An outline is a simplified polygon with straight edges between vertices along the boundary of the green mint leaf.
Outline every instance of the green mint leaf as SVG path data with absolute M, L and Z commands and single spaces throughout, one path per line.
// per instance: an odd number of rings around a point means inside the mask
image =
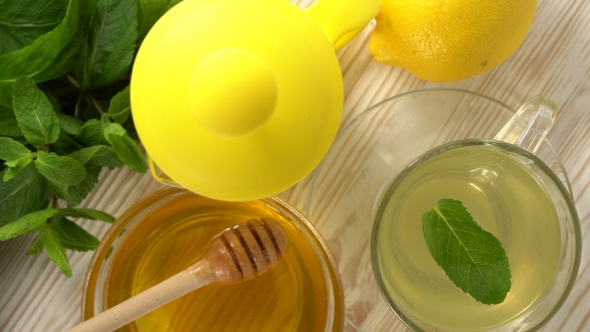
M 77 66 L 77 75 L 81 82 L 82 89 L 95 89 L 106 85 L 125 76 L 131 64 L 135 50 L 135 42 L 137 38 L 137 31 L 136 0 L 97 0 L 97 5 L 92 14 L 89 34 L 80 60 L 85 63 Z M 83 69 L 87 72 L 79 72 Z
M 9 108 L 0 105 L 0 135 L 7 136 L 18 137 L 23 136 L 22 132 L 18 126 L 14 112 L 12 109 L 12 106 Z M 12 98 L 10 94 L 9 98 Z
M 6 54 L 30 45 L 36 39 L 42 35 L 54 29 L 64 17 L 67 2 L 52 0 L 22 0 L 20 1 L 1 1 L 2 9 L 0 12 L 0 55 Z
M 82 145 L 73 140 L 67 132 L 61 130 L 57 141 L 50 145 L 50 151 L 55 153 L 59 155 L 67 155 L 82 148 Z
M 4 163 L 9 167 L 4 174 L 3 179 L 4 182 L 8 181 L 13 178 L 21 171 L 29 165 L 33 160 L 33 155 L 28 155 L 30 156 L 23 157 L 16 160 L 11 161 Z
M 140 150 L 136 143 L 132 140 L 126 135 L 120 136 L 116 134 L 109 134 L 109 140 L 111 144 L 114 151 L 121 160 L 133 170 L 139 173 L 147 173 L 147 163 Z
M 74 222 L 66 218 L 56 218 L 52 224 L 52 228 L 59 239 L 65 248 L 77 251 L 87 251 L 96 249 L 99 243 L 99 240 Z
M 62 113 L 58 113 L 57 116 L 59 123 L 60 128 L 62 129 L 69 134 L 74 135 L 78 135 L 79 132 L 83 124 L 80 120 L 68 115 Z
M 110 137 L 111 135 L 115 135 L 120 137 L 126 134 L 126 130 L 123 128 L 121 124 L 117 123 L 112 123 L 107 121 L 104 125 L 104 131 L 103 133 L 106 140 L 110 143 L 111 143 Z
M 16 81 L 14 85 L 13 95 L 13 107 L 19 127 L 29 143 L 38 148 L 56 141 L 59 135 L 59 122 L 51 104 L 43 92 L 38 89 L 33 79 L 26 76 L 20 76 Z
M 46 242 L 46 235 L 44 231 L 44 229 L 42 229 L 39 233 L 33 240 L 30 244 L 27 253 L 28 256 L 32 256 L 37 255 L 42 252 Z
M 124 165 L 123 163 L 112 149 L 111 147 L 106 147 L 97 151 L 95 154 L 84 166 L 88 169 L 92 169 L 96 168 L 107 167 L 111 169 L 116 168 L 122 167 Z
M 68 201 L 69 199 L 68 189 L 67 185 L 59 183 L 57 183 L 51 180 L 47 179 L 47 184 L 49 189 L 59 198 L 65 201 Z
M 83 208 L 67 208 L 65 209 L 60 209 L 59 213 L 62 215 L 75 218 L 80 218 L 92 220 L 97 220 L 109 223 L 113 223 L 115 220 L 115 218 L 109 214 L 98 210 Z
M 98 182 L 98 178 L 100 173 L 100 169 L 98 167 L 97 169 L 87 170 L 87 177 L 79 184 L 75 186 L 70 186 L 68 189 L 68 194 L 69 198 L 67 201 L 69 207 L 78 206 L 83 200 L 94 188 Z
M 81 128 L 77 137 L 80 140 L 89 146 L 98 145 L 107 145 L 108 143 L 105 138 L 103 133 L 104 131 L 104 123 L 97 119 L 91 119 L 86 122 Z
M 149 31 L 152 27 L 162 15 L 166 13 L 168 9 L 168 0 L 138 0 L 138 39 L 139 41 L 143 40 Z
M 147 163 L 138 147 L 133 140 L 130 139 L 125 130 L 120 124 L 107 122 L 104 129 L 104 136 L 111 145 L 112 149 L 123 162 L 136 172 L 143 173 L 147 172 Z
M 40 173 L 46 178 L 59 184 L 76 185 L 83 181 L 86 176 L 86 171 L 82 164 L 70 157 L 64 156 L 59 156 L 53 153 L 46 153 L 42 151 L 37 153 L 37 158 L 34 163 Z
M 0 137 L 0 159 L 7 161 L 17 160 L 17 159 L 31 155 L 31 151 L 22 144 L 10 138 L 6 137 Z
M 46 224 L 47 219 L 51 218 L 58 213 L 58 209 L 45 209 L 28 214 L 24 216 L 18 220 L 8 224 L 0 227 L 0 241 L 4 241 L 21 235 L 30 233 L 39 230 L 42 226 Z
M 141 141 L 138 135 L 133 121 L 126 121 L 126 122 L 122 124 L 122 125 L 126 131 L 127 134 L 132 140 L 137 141 Z
M 46 243 L 45 245 L 48 257 L 53 261 L 55 265 L 59 267 L 63 274 L 70 278 L 72 275 L 71 269 L 65 252 L 65 249 L 58 236 L 50 227 L 50 225 L 46 225 L 45 234 L 46 232 Z
M 28 165 L 32 160 L 33 160 L 34 156 L 33 154 L 14 160 L 10 161 L 8 161 L 4 164 L 9 167 L 18 167 L 24 163 L 26 163 L 21 169 Z
M 92 159 L 100 149 L 108 149 L 108 147 L 107 146 L 99 145 L 95 145 L 97 146 L 93 146 L 81 149 L 70 154 L 68 156 L 76 160 L 83 165 L 84 165 Z
M 476 223 L 460 201 L 449 199 L 441 199 L 434 208 L 423 215 L 422 224 L 424 237 L 430 252 L 438 265 L 442 267 L 446 274 L 456 286 L 480 302 L 486 304 L 498 304 L 503 302 L 511 287 L 511 277 L 507 255 L 500 241 Z
M 87 20 L 85 13 L 89 1 L 83 0 L 70 0 L 67 7 L 65 17 L 56 28 L 34 40 L 31 45 L 0 56 L 0 105 L 12 109 L 12 86 L 16 78 L 23 75 L 31 77 L 38 83 L 62 76 L 72 69 L 80 49 L 79 44 L 83 40 L 82 36 L 85 32 L 81 24 Z M 23 6 L 24 11 L 29 9 Z
M 7 182 L 0 181 L 0 226 L 4 225 L 19 219 L 25 215 L 40 209 L 44 203 L 47 197 L 47 187 L 46 182 L 42 175 L 40 175 L 32 163 L 20 172 L 13 178 Z M 7 170 L 3 170 L 0 174 L 2 178 Z
M 118 93 L 111 99 L 108 111 L 109 116 L 117 123 L 122 123 L 126 121 L 130 114 L 131 109 L 130 106 L 130 90 L 129 86 Z

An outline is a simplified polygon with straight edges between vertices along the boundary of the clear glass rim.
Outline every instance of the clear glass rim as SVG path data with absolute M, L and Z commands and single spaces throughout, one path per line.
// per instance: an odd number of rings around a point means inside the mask
M 475 92 L 467 90 L 454 88 L 425 88 L 401 93 L 383 100 L 371 106 L 356 116 L 341 128 L 336 136 L 332 145 L 340 139 L 345 132 L 357 122 L 377 110 L 383 105 L 400 98 L 416 94 L 432 92 L 445 92 L 465 94 L 476 96 L 482 98 L 500 106 L 513 113 L 517 113 L 515 109 L 500 101 L 491 97 Z M 313 196 L 313 190 L 316 185 L 318 175 L 321 171 L 324 165 L 324 160 L 314 170 L 305 202 L 305 215 L 310 215 L 310 208 Z M 551 144 L 549 139 L 544 139 L 543 144 L 548 146 L 558 163 L 561 169 L 564 170 L 563 175 L 565 181 L 565 185 L 569 194 L 573 199 L 573 193 L 568 175 L 557 153 Z M 328 151 L 326 155 L 328 155 L 330 151 Z
M 97 291 L 99 274 L 111 246 L 117 239 L 122 230 L 130 224 L 140 219 L 143 214 L 147 213 L 166 201 L 190 192 L 184 188 L 171 188 L 159 190 L 137 202 L 120 217 L 115 222 L 107 231 L 93 254 L 85 275 L 81 305 L 82 321 L 86 320 L 89 312 L 95 313 L 94 301 L 88 301 L 88 297 L 91 293 L 96 297 Z M 318 255 L 318 259 L 323 262 L 324 278 L 326 282 L 326 286 L 333 308 L 327 312 L 325 331 L 330 331 L 342 330 L 344 322 L 344 296 L 341 278 L 335 261 L 329 248 L 321 235 L 313 225 L 305 216 L 279 197 L 271 196 L 260 200 L 276 208 L 277 206 L 296 216 L 297 221 L 290 220 L 304 233 L 309 232 L 314 237 L 310 241 L 315 248 Z M 335 320 L 336 313 L 340 313 L 340 321 Z
M 380 273 L 379 264 L 377 253 L 378 235 L 385 207 L 384 203 L 393 193 L 402 180 L 414 169 L 433 155 L 437 153 L 455 148 L 466 146 L 480 145 L 495 146 L 510 151 L 518 153 L 534 161 L 544 173 L 548 175 L 558 188 L 567 203 L 568 209 L 572 217 L 571 224 L 573 230 L 574 248 L 574 258 L 567 283 L 562 294 L 551 310 L 546 316 L 527 331 L 537 331 L 553 317 L 559 310 L 569 295 L 572 289 L 578 273 L 581 259 L 581 232 L 579 218 L 572 197 L 560 179 L 546 164 L 533 154 L 515 145 L 499 141 L 483 139 L 464 139 L 441 145 L 423 154 L 405 167 L 388 187 L 382 198 L 375 216 L 370 241 L 370 254 L 373 273 L 380 292 L 386 303 L 398 318 L 409 328 L 414 331 L 425 331 L 419 327 L 398 307 L 393 299 L 385 289 L 385 285 Z

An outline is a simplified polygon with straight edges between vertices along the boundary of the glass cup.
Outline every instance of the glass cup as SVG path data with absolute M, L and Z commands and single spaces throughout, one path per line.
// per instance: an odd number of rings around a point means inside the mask
M 537 97 L 528 102 L 515 114 L 494 139 L 467 139 L 444 144 L 425 153 L 395 174 L 383 187 L 379 195 L 370 242 L 371 261 L 377 285 L 388 305 L 402 322 L 414 331 L 477 331 L 528 331 L 538 329 L 557 312 L 567 297 L 576 278 L 580 262 L 581 242 L 579 221 L 572 198 L 558 176 L 539 158 L 534 154 L 543 141 L 553 123 L 556 107 L 547 98 Z M 445 198 L 460 200 L 478 223 L 497 237 L 507 252 L 512 278 L 512 287 L 503 303 L 495 305 L 480 304 L 456 287 L 432 258 L 422 234 L 422 215 L 435 206 L 438 200 Z
M 385 99 L 373 105 L 348 122 L 340 131 L 330 150 L 316 170 L 311 181 L 305 206 L 305 215 L 311 220 L 326 242 L 336 262 L 341 278 L 345 306 L 344 311 L 345 317 L 344 332 L 357 332 L 403 331 L 408 330 L 384 300 L 373 274 L 370 252 L 370 238 L 376 212 L 384 192 L 395 176 L 411 162 L 429 150 L 453 141 L 475 138 L 492 139 L 517 111 L 510 104 L 520 104 L 516 97 L 508 97 L 503 101 L 470 91 L 450 88 L 432 88 L 405 92 Z M 553 145 L 560 137 L 550 135 L 543 142 L 535 155 L 556 174 L 571 194 L 568 176 Z

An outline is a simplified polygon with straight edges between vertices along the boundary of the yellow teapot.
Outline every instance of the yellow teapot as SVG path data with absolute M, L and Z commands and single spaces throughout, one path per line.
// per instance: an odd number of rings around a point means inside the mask
M 227 201 L 245 201 L 266 197 L 280 192 L 295 184 L 312 171 L 329 149 L 339 127 L 343 102 L 343 86 L 340 68 L 334 49 L 342 46 L 355 36 L 380 10 L 379 0 L 320 0 L 304 11 L 285 0 L 185 0 L 174 7 L 157 22 L 143 42 L 134 64 L 131 81 L 131 101 L 133 118 L 140 138 L 150 156 L 150 171 L 160 181 L 179 185 L 204 196 Z

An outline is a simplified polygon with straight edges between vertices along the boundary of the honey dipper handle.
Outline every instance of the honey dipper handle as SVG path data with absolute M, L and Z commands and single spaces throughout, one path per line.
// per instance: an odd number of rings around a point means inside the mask
M 183 271 L 131 298 L 72 328 L 67 332 L 99 332 L 112 331 L 182 296 L 191 291 L 215 281 L 215 276 L 210 270 L 207 260 L 201 260 L 187 270 Z

